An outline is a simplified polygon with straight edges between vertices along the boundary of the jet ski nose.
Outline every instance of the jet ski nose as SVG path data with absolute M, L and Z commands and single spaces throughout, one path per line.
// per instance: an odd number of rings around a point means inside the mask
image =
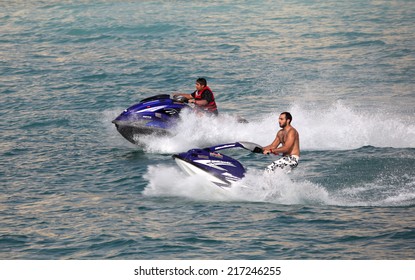
M 112 121 L 112 122 L 115 126 L 118 131 L 119 129 L 119 120 L 115 119 L 113 120 Z

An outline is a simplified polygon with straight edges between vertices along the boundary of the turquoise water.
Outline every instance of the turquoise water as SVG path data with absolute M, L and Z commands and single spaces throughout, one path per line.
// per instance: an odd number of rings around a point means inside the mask
M 1 1 L 0 6 L 0 187 L 0 259 L 415 259 L 415 92 L 415 6 L 413 1 L 294 1 L 84 1 Z M 171 154 L 197 147 L 243 140 L 265 145 L 272 141 L 278 128 L 277 117 L 282 110 L 293 113 L 293 125 L 300 133 L 302 154 L 299 167 L 291 174 L 264 175 L 261 170 L 275 158 L 241 151 L 230 152 L 249 169 L 246 178 L 228 193 L 206 188 L 200 178 L 185 176 L 174 163 Z M 192 92 L 196 77 L 206 77 L 216 96 L 221 118 L 212 120 L 185 115 L 173 137 L 145 137 L 139 146 L 132 145 L 120 136 L 111 122 L 123 109 L 148 96 L 179 91 Z M 235 115 L 244 116 L 250 123 L 241 125 L 233 120 Z

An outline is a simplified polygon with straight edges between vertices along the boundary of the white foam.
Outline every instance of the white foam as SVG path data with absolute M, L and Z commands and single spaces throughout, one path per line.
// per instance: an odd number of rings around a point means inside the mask
M 243 179 L 232 187 L 231 191 L 235 197 L 248 201 L 267 202 L 281 204 L 327 204 L 329 201 L 329 197 L 327 191 L 323 188 L 306 180 L 301 179 L 293 173 L 288 174 L 281 170 L 277 170 L 271 173 L 267 173 L 262 170 L 249 170 Z
M 302 148 L 312 150 L 334 150 L 354 149 L 369 145 L 377 147 L 389 147 L 400 148 L 415 147 L 415 129 L 414 120 L 401 119 L 392 113 L 387 113 L 379 111 L 378 113 L 360 112 L 348 107 L 339 102 L 327 109 L 318 108 L 312 109 L 303 108 L 298 106 L 292 106 L 293 121 L 293 125 L 297 127 L 300 133 Z
M 227 195 L 225 191 L 218 187 L 211 187 L 203 177 L 195 175 L 196 176 L 189 176 L 181 172 L 178 167 L 163 165 L 150 165 L 146 174 L 142 177 L 150 182 L 149 183 L 144 190 L 142 194 L 149 196 L 171 196 L 189 198 L 199 200 L 211 200 L 216 201 L 227 200 Z
M 354 149 L 369 145 L 377 147 L 415 148 L 415 122 L 413 117 L 404 120 L 397 117 L 392 113 L 379 112 L 375 113 L 369 113 L 356 111 L 338 102 L 328 108 L 308 107 L 295 105 L 288 109 L 293 115 L 293 125 L 300 133 L 301 150 L 341 150 Z M 205 116 L 197 117 L 191 112 L 185 112 L 181 116 L 181 120 L 171 136 L 150 136 L 140 137 L 141 145 L 146 152 L 153 153 L 175 153 L 185 151 L 192 148 L 203 147 L 224 143 L 239 141 L 250 141 L 264 146 L 270 144 L 274 139 L 275 135 L 279 129 L 278 122 L 279 112 L 260 112 L 254 116 L 244 116 L 250 123 L 239 123 L 235 116 L 223 113 L 217 118 Z M 122 137 L 118 135 L 108 116 L 115 118 L 114 111 L 107 111 L 105 116 L 106 126 L 110 128 L 111 140 L 127 142 Z
M 243 123 L 239 123 L 236 117 L 228 114 L 222 114 L 218 117 L 208 116 L 196 116 L 191 112 L 186 111 L 181 114 L 181 120 L 173 131 L 173 135 L 165 136 L 146 136 L 140 138 L 140 143 L 145 146 L 146 152 L 159 153 L 173 153 L 185 151 L 194 148 L 202 148 L 208 146 L 224 143 L 239 141 L 262 142 L 268 141 L 267 139 L 273 137 L 273 131 L 266 128 L 268 122 L 265 120 L 257 122 Z M 268 132 L 268 138 L 262 133 L 258 133 L 258 130 Z
M 276 172 L 269 174 L 256 170 L 250 170 L 242 180 L 236 183 L 229 189 L 223 189 L 219 187 L 210 185 L 208 181 L 201 176 L 190 176 L 181 172 L 178 168 L 165 165 L 151 165 L 144 177 L 149 183 L 143 192 L 144 195 L 153 196 L 174 196 L 206 201 L 237 201 L 264 202 L 282 204 L 328 204 L 330 200 L 327 192 L 324 188 L 307 181 L 297 181 L 290 175 L 280 172 Z
M 160 165 L 150 165 L 144 177 L 149 183 L 143 191 L 143 195 L 152 196 L 180 197 L 202 201 L 228 201 L 260 202 L 289 205 L 330 205 L 351 207 L 360 206 L 398 206 L 413 205 L 415 197 L 413 182 L 406 184 L 406 188 L 401 186 L 395 188 L 389 184 L 384 184 L 380 181 L 366 183 L 360 186 L 352 186 L 340 189 L 336 188 L 332 190 L 303 179 L 302 171 L 298 169 L 291 173 L 287 174 L 279 170 L 272 173 L 266 173 L 261 170 L 250 169 L 242 180 L 235 183 L 228 190 L 212 185 L 203 176 L 192 176 L 185 174 L 176 166 Z

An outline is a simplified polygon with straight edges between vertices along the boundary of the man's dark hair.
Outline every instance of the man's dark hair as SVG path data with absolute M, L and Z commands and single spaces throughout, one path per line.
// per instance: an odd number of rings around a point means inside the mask
M 207 82 L 205 78 L 199 78 L 195 81 L 198 83 L 204 86 L 208 85 L 207 84 Z
M 285 115 L 287 120 L 290 120 L 290 125 L 292 121 L 292 115 L 288 112 L 284 112 L 280 114 L 284 114 Z

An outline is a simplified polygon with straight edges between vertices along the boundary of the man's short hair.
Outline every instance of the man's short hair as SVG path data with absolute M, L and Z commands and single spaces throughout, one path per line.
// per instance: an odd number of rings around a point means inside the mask
M 288 112 L 282 112 L 281 115 L 284 114 L 285 115 L 287 120 L 290 120 L 290 125 L 292 121 L 292 115 Z
M 205 86 L 207 85 L 207 82 L 205 78 L 198 78 L 196 81 L 196 83 L 200 83 L 198 84 Z

